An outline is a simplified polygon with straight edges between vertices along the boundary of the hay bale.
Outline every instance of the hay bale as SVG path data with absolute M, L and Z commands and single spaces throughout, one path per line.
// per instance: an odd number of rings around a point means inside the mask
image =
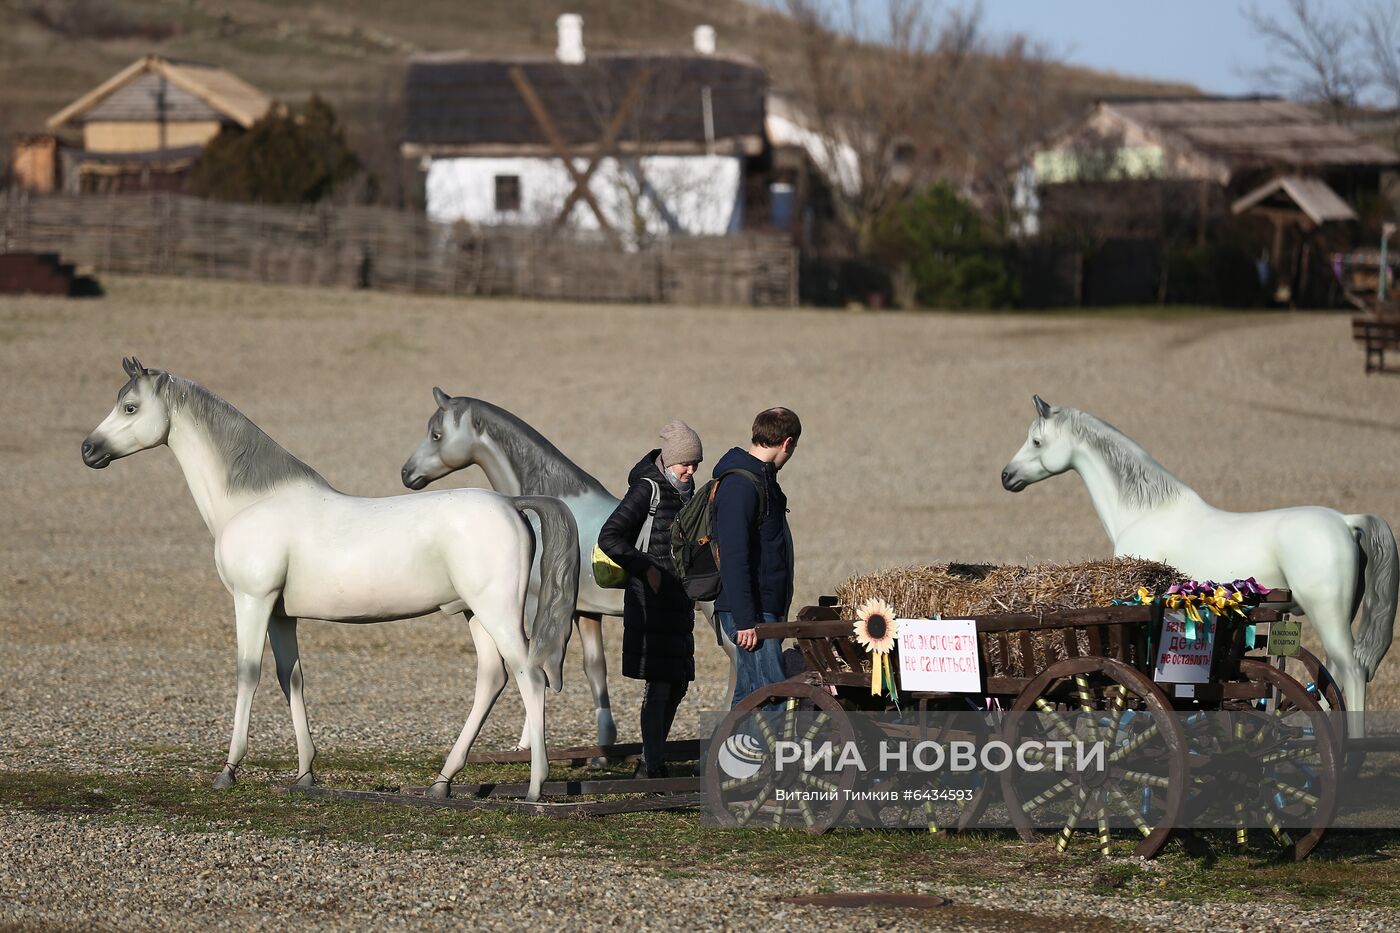
M 1110 606 L 1116 600 L 1131 599 L 1142 586 L 1156 595 L 1185 578 L 1171 566 L 1144 560 L 1125 558 L 1072 564 L 1041 564 L 1030 567 L 986 564 L 942 564 L 892 569 L 854 576 L 837 587 L 836 595 L 850 616 L 867 598 L 883 598 L 903 618 L 964 617 L 1013 612 L 1035 612 Z M 1074 639 L 1076 655 L 1091 653 L 1087 630 L 1067 628 L 1035 631 L 1028 640 L 1002 635 L 984 635 L 980 638 L 984 669 L 992 676 L 1030 677 L 1069 654 L 1068 641 Z M 1122 659 L 1138 665 L 1137 646 L 1124 646 L 1130 655 Z
M 1141 586 L 1156 594 L 1185 578 L 1173 568 L 1157 562 L 1128 558 L 1069 564 L 1048 563 L 1031 566 L 950 563 L 890 569 L 851 577 L 837 588 L 836 594 L 841 604 L 853 610 L 869 598 L 880 597 L 889 602 L 900 616 L 908 618 L 959 617 L 1012 612 L 1030 612 L 1110 606 L 1114 600 L 1131 598 Z

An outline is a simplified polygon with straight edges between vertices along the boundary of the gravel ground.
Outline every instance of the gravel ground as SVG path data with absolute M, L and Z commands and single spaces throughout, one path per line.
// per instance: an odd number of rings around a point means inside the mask
M 234 688 L 232 610 L 212 566 L 210 541 L 169 452 L 148 452 L 96 473 L 81 466 L 78 443 L 112 406 L 124 353 L 196 380 L 223 395 L 342 490 L 367 495 L 403 494 L 397 474 L 433 410 L 431 386 L 489 399 L 522 415 L 616 491 L 664 421 L 681 416 L 702 433 L 710 462 L 738 442 L 758 408 L 786 403 L 804 418 L 804 442 L 784 477 L 798 549 L 798 604 L 811 602 L 850 572 L 921 560 L 1074 560 L 1107 553 L 1108 542 L 1076 477 L 1059 478 L 1011 497 L 996 478 L 1032 420 L 1031 393 L 1092 411 L 1122 428 L 1214 503 L 1239 510 L 1309 503 L 1378 514 L 1400 527 L 1400 494 L 1391 465 L 1400 461 L 1400 380 L 1365 376 L 1344 317 L 1300 314 L 1122 320 L 1089 316 L 862 315 L 464 301 L 191 281 L 113 278 L 98 302 L 0 298 L 0 631 L 7 673 L 0 685 L 0 768 L 141 772 L 161 749 L 198 750 L 216 770 L 227 742 Z M 109 828 L 0 812 L 0 918 L 198 926 L 304 912 L 313 924 L 351 926 L 390 916 L 512 926 L 609 890 L 644 912 L 626 924 L 791 925 L 825 915 L 774 906 L 740 921 L 714 892 L 743 889 L 743 879 L 671 880 L 580 860 L 550 861 L 558 900 L 506 884 L 480 889 L 467 875 L 519 879 L 520 864 L 443 864 L 344 843 L 297 852 L 278 841 Z M 462 725 L 472 684 L 468 633 L 436 618 L 379 626 L 302 625 L 311 726 L 322 751 L 445 749 Z M 551 737 L 558 744 L 591 739 L 592 713 L 575 651 L 565 692 L 548 703 Z M 268 662 L 253 714 L 252 751 L 291 754 L 291 729 Z M 724 656 L 701 635 L 697 682 L 675 729 L 682 736 L 722 700 Z M 519 704 L 509 689 L 484 730 L 481 747 L 505 747 L 519 734 Z M 617 676 L 610 682 L 623 740 L 636 739 L 637 684 Z M 1371 688 L 1373 708 L 1400 708 L 1400 665 L 1386 663 Z M 1214 907 L 1188 907 L 1170 921 L 1179 930 L 1211 927 Z M 1316 921 L 1359 930 L 1371 919 L 1339 912 Z M 1131 902 L 1104 898 L 1105 915 L 1137 921 Z M 192 854 L 238 869 L 199 877 Z M 1055 897 L 1030 887 L 1001 906 Z M 621 669 L 615 628 L 608 644 L 611 670 Z M 483 485 L 476 470 L 445 484 Z M 1283 926 L 1310 919 L 1290 911 Z
M 394 925 L 501 930 L 532 928 L 663 930 L 688 929 L 772 930 L 839 926 L 854 930 L 1154 930 L 1211 933 L 1228 930 L 1392 931 L 1400 927 L 1400 913 L 1335 909 L 1280 912 L 1277 906 L 1193 905 L 1164 914 L 1161 902 L 1089 895 L 1081 891 L 1014 884 L 987 890 L 970 889 L 938 879 L 904 879 L 899 893 L 930 893 L 952 898 L 955 905 L 930 911 L 817 909 L 755 898 L 751 881 L 741 875 L 708 873 L 690 878 L 665 877 L 655 868 L 600 863 L 573 856 L 542 860 L 513 857 L 425 856 L 324 841 L 254 840 L 235 834 L 177 834 L 154 828 L 97 827 L 24 815 L 5 819 L 6 849 L 0 860 L 0 920 L 118 928 L 247 929 L 275 918 L 294 919 L 298 927 L 350 929 Z M 788 891 L 806 890 L 831 879 L 800 872 L 785 877 Z

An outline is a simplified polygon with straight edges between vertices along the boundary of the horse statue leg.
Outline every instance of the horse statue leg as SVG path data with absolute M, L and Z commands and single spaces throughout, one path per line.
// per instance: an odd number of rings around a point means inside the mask
M 612 715 L 607 680 L 607 662 L 603 639 L 601 615 L 579 614 L 576 619 L 583 649 L 583 666 L 593 698 L 597 728 L 597 745 L 604 746 L 613 745 L 617 739 L 617 729 Z M 594 763 L 604 763 L 604 759 L 595 759 Z
M 293 782 L 298 786 L 311 786 L 315 784 L 314 763 L 316 751 L 311 735 L 305 709 L 303 692 L 304 682 L 303 671 L 299 658 L 296 619 L 274 614 L 271 619 L 268 634 L 274 656 L 279 684 L 288 703 L 295 733 L 298 757 L 298 773 Z
M 1352 560 L 1327 560 L 1325 551 L 1317 550 L 1309 552 L 1300 548 L 1280 554 L 1280 563 L 1295 602 L 1317 632 L 1325 650 L 1327 668 L 1342 688 L 1347 710 L 1347 731 L 1350 736 L 1364 736 L 1364 716 L 1367 678 L 1365 669 L 1357 657 L 1351 625 L 1354 608 L 1359 552 L 1352 549 Z
M 604 746 L 615 744 L 617 738 L 617 730 L 610 706 L 610 698 L 607 683 L 607 663 L 603 638 L 601 615 L 579 614 L 574 617 L 583 647 L 583 666 L 593 698 L 597 728 L 597 745 Z M 524 724 L 515 750 L 530 750 L 530 726 L 528 720 Z M 535 602 L 531 601 L 526 607 L 527 618 L 533 618 Z M 605 758 L 590 759 L 590 765 L 601 766 L 607 763 Z
M 513 600 L 492 600 L 492 605 L 473 606 L 471 629 L 478 657 L 478 691 L 466 723 L 433 787 L 433 795 L 440 797 L 448 796 L 451 779 L 464 765 L 468 751 L 503 684 L 505 673 L 499 669 L 502 661 L 506 670 L 514 674 L 526 713 L 526 728 L 531 754 L 531 778 L 526 800 L 537 800 L 549 771 L 545 733 L 544 701 L 548 677 L 541 665 L 530 660 L 529 647 L 521 622 L 520 602 L 512 609 L 509 604 Z M 491 703 L 482 702 L 487 694 L 482 691 L 489 691 Z
M 545 734 L 544 707 L 547 678 L 545 671 L 536 663 L 532 663 L 529 656 L 529 646 L 518 621 L 513 621 L 511 612 L 501 613 L 477 613 L 477 618 L 494 643 L 496 650 L 508 669 L 513 672 L 525 708 L 527 737 L 531 754 L 531 770 L 530 785 L 526 800 L 538 800 L 549 769 Z
M 251 704 L 260 676 L 264 641 L 267 635 L 272 609 L 279 594 L 274 592 L 263 596 L 235 593 L 235 604 L 237 651 L 237 692 L 232 733 L 226 765 L 215 778 L 213 783 L 214 789 L 226 789 L 236 784 L 236 769 L 246 754 Z
M 714 603 L 710 601 L 697 604 L 714 632 L 729 661 L 729 676 L 724 701 L 729 702 L 733 700 L 737 682 L 737 647 L 720 625 L 715 615 Z
M 476 618 L 472 617 L 468 622 L 477 660 L 477 668 L 473 702 L 463 728 L 431 789 L 432 796 L 442 798 L 449 797 L 451 780 L 463 767 L 470 749 L 482 726 L 506 684 L 507 674 L 504 663 L 494 642 Z
M 525 598 L 524 616 L 527 626 L 527 636 L 533 634 L 528 629 L 532 625 L 537 612 L 539 593 L 539 579 L 536 567 L 531 569 L 532 574 Z M 523 721 L 520 735 L 514 750 L 523 751 L 531 749 L 530 738 L 530 725 L 528 717 Z
M 1327 668 L 1341 686 L 1347 710 L 1347 735 L 1354 737 L 1363 736 L 1367 681 L 1364 669 L 1356 656 L 1350 625 L 1350 605 L 1343 609 L 1336 600 L 1311 594 L 1302 597 L 1295 591 L 1295 598 L 1318 633 L 1325 651 Z M 1314 606 L 1310 609 L 1303 599 L 1310 599 Z

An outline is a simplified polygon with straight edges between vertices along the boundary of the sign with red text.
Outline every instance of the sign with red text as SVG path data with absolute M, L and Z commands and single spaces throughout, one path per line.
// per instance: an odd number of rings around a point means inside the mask
M 1187 638 L 1187 621 L 1183 610 L 1165 610 L 1161 639 L 1159 643 L 1153 677 L 1157 682 L 1198 684 L 1209 683 L 1214 644 L 1215 625 L 1207 626 L 1197 623 L 1194 627 L 1194 638 Z
M 904 691 L 966 693 L 982 693 L 975 622 L 971 620 L 946 619 L 940 620 L 904 619 L 898 621 L 899 663 L 899 686 Z

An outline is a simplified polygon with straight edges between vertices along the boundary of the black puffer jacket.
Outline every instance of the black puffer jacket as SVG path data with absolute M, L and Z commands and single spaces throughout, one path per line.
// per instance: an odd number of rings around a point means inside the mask
M 689 682 L 694 679 L 694 607 L 676 575 L 670 554 L 671 526 L 683 503 L 682 497 L 658 466 L 659 448 L 648 453 L 629 473 L 629 489 L 600 532 L 598 542 L 603 551 L 629 574 L 624 602 L 623 674 L 630 678 Z M 659 487 L 660 497 L 645 554 L 635 547 L 649 509 L 653 488 L 648 479 Z M 661 590 L 653 592 L 646 579 L 648 568 L 656 567 L 661 573 Z

